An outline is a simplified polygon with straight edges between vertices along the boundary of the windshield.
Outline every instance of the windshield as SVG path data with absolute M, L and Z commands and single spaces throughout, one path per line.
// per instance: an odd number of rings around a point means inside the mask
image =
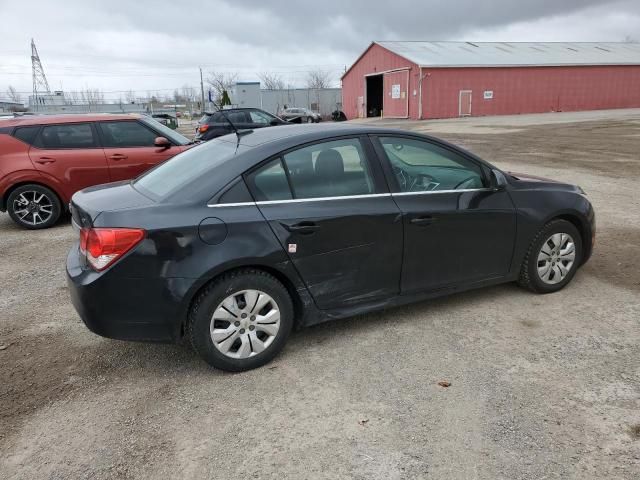
M 234 157 L 237 152 L 246 148 L 226 141 L 216 139 L 186 150 L 136 179 L 133 184 L 134 188 L 138 189 L 156 199 L 160 199 L 174 193 L 209 171 Z
M 145 123 L 160 133 L 160 134 L 174 143 L 178 145 L 185 145 L 190 143 L 190 140 L 187 138 L 159 122 L 151 118 L 145 117 L 140 120 Z

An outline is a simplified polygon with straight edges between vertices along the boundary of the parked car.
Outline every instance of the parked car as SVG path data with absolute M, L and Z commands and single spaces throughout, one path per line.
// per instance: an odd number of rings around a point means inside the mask
M 502 171 L 471 153 L 436 138 L 403 131 L 333 123 L 325 126 L 288 126 L 223 137 L 186 151 L 131 182 L 93 187 L 74 194 L 71 203 L 73 222 L 79 230 L 79 240 L 69 251 L 66 269 L 72 301 L 90 331 L 116 339 L 178 342 L 185 337 L 208 363 L 220 369 L 238 371 L 257 367 L 271 360 L 283 347 L 293 326 L 305 326 L 474 288 L 513 281 L 537 293 L 555 292 L 566 286 L 591 254 L 595 232 L 594 210 L 580 187 Z
M 321 121 L 321 115 L 306 108 L 292 107 L 283 110 L 280 115 L 281 118 L 290 121 L 300 120 L 295 123 L 317 123 Z
M 231 109 L 226 109 L 212 113 L 205 113 L 199 121 L 196 130 L 195 141 L 207 141 L 233 132 L 234 128 L 241 130 L 255 129 L 272 126 L 278 126 L 288 124 L 286 121 L 260 109 L 252 108 L 235 108 Z
M 14 222 L 27 229 L 40 229 L 52 226 L 67 207 L 73 193 L 89 186 L 115 181 L 132 179 L 151 167 L 185 150 L 191 144 L 188 139 L 147 116 L 139 115 L 80 114 L 76 115 L 44 115 L 22 116 L 9 120 L 3 120 L 0 126 L 0 211 L 7 211 Z

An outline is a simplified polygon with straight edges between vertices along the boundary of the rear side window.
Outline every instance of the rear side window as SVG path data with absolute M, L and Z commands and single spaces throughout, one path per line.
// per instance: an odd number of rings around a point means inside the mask
M 136 121 L 120 121 L 118 122 L 101 122 L 98 124 L 101 128 L 103 139 L 103 143 L 104 147 L 109 148 L 139 147 L 152 147 L 158 134 L 149 129 Z
M 28 144 L 33 145 L 35 142 L 36 137 L 40 127 L 39 125 L 35 126 L 30 126 L 20 127 L 15 130 L 13 136 L 18 139 Z
M 309 198 L 362 195 L 376 193 L 372 174 L 359 140 L 354 138 L 315 144 L 289 153 L 284 156 L 284 162 L 288 172 L 295 198 Z
M 286 174 L 280 159 L 279 158 L 264 165 L 248 175 L 248 181 L 255 195 L 256 201 L 263 201 L 286 200 L 291 199 L 292 195 L 288 183 Z
M 88 123 L 81 123 L 77 124 L 71 124 L 49 125 L 44 126 L 35 144 L 36 146 L 47 149 L 51 149 L 92 148 L 97 146 L 92 126 Z

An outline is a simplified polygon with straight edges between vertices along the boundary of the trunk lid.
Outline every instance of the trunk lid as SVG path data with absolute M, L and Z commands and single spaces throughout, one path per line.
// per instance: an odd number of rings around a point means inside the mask
M 69 205 L 72 217 L 72 222 L 76 228 L 88 228 L 92 227 L 96 218 L 104 211 L 114 211 L 153 205 L 154 201 L 143 195 L 132 187 L 131 181 L 123 181 L 114 183 L 99 185 L 87 188 L 77 192 L 73 196 Z

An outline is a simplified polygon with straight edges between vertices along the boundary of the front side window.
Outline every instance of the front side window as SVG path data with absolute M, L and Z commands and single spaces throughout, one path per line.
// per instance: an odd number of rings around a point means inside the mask
M 101 128 L 103 139 L 103 146 L 107 148 L 144 147 L 152 147 L 158 134 L 146 127 L 136 121 L 115 121 L 110 122 L 101 122 L 98 124 Z
M 371 194 L 375 192 L 373 177 L 359 139 L 352 138 L 321 143 L 316 144 L 293 151 L 283 156 L 295 198 L 312 198 Z
M 396 137 L 380 137 L 379 139 L 389 161 L 401 192 L 416 192 L 473 189 L 477 189 L 485 187 L 481 166 L 469 159 L 442 147 L 425 141 L 413 139 Z
M 47 149 L 93 148 L 97 146 L 94 136 L 92 126 L 88 123 L 81 123 L 77 124 L 70 124 L 50 125 L 44 126 L 36 142 L 36 146 Z

